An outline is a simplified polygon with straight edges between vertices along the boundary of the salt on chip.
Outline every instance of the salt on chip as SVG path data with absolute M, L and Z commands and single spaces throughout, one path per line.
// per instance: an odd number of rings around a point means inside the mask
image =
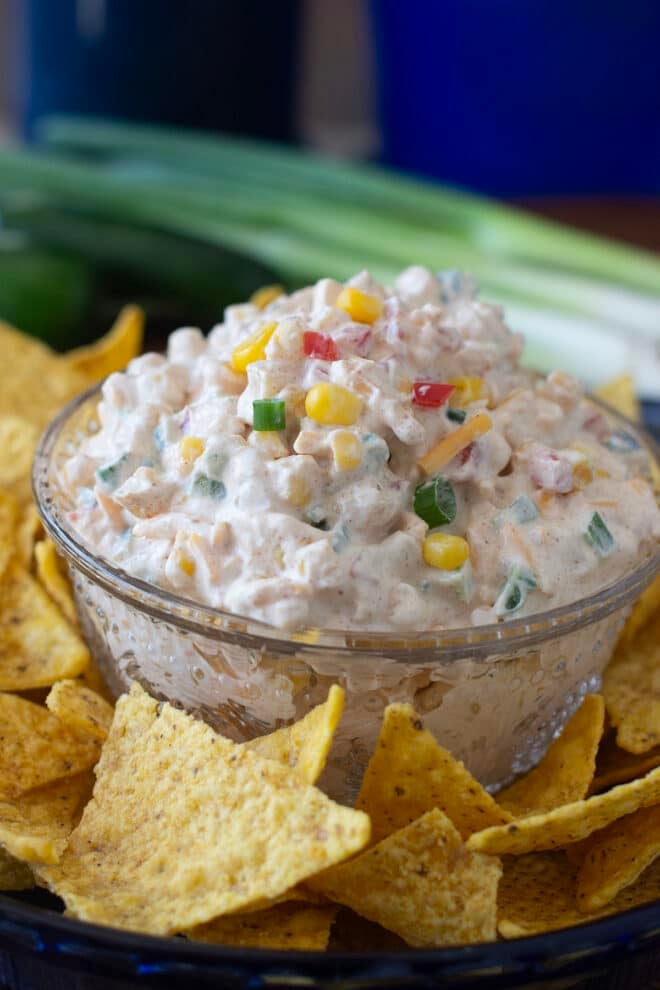
M 59 680 L 51 689 L 46 699 L 46 705 L 49 710 L 72 728 L 102 741 L 107 737 L 112 722 L 114 711 L 112 706 L 105 699 L 76 679 Z
M 615 900 L 597 912 L 587 916 L 578 910 L 576 895 L 576 870 L 562 852 L 540 852 L 517 857 L 505 857 L 498 895 L 498 931 L 503 938 L 512 939 L 556 930 L 577 925 L 648 903 L 660 898 L 660 860 L 641 875 L 637 882 L 622 890 Z
M 29 504 L 32 498 L 31 472 L 33 459 L 41 431 L 40 427 L 26 418 L 13 414 L 1 413 L 0 418 L 0 487 L 10 491 L 22 505 Z
M 643 627 L 655 616 L 660 613 L 660 574 L 642 593 L 633 606 L 632 611 L 625 624 L 618 644 L 632 642 Z
M 582 840 L 595 831 L 606 827 L 614 821 L 639 809 L 660 802 L 660 767 L 641 778 L 618 786 L 605 793 L 556 808 L 548 812 L 520 819 L 507 825 L 488 828 L 471 836 L 467 842 L 468 849 L 497 855 L 509 853 L 519 855 L 529 852 L 556 849 Z
M 40 877 L 64 900 L 70 913 L 82 919 L 152 934 L 179 932 L 278 895 L 317 872 L 361 850 L 369 840 L 369 819 L 359 811 L 339 806 L 288 769 L 216 734 L 210 727 L 165 703 L 158 703 L 134 683 L 130 693 L 118 701 L 112 726 L 96 771 L 94 794 L 58 865 L 40 868 Z
M 635 754 L 645 753 L 660 744 L 660 612 L 656 617 L 642 629 L 633 642 L 619 645 L 603 676 L 603 693 L 610 721 L 617 731 L 617 746 Z
M 100 381 L 112 373 L 120 371 L 141 351 L 145 317 L 143 310 L 134 304 L 123 307 L 109 332 L 102 338 L 89 345 L 81 347 L 67 353 L 63 359 L 71 369 L 84 375 L 90 383 Z
M 498 825 L 511 821 L 510 813 L 498 807 L 495 801 L 467 771 L 464 765 L 438 744 L 432 734 L 426 730 L 410 704 L 392 704 L 385 709 L 383 724 L 374 753 L 366 769 L 356 806 L 369 814 L 372 821 L 372 842 L 377 842 L 435 808 L 441 809 L 455 825 L 463 838 L 489 825 Z
M 16 859 L 0 847 L 0 891 L 14 891 L 30 889 L 35 886 L 34 875 L 28 866 L 24 863 Z
M 83 806 L 91 796 L 93 784 L 93 775 L 91 771 L 85 771 L 75 776 L 62 779 L 32 790 L 12 800 L 0 800 L 0 843 L 9 854 L 24 862 L 51 864 L 57 862 L 63 851 L 69 836 L 77 822 Z
M 577 903 L 581 911 L 590 912 L 600 909 L 614 899 L 621 890 L 633 883 L 660 854 L 660 805 L 643 808 L 619 820 L 585 840 L 585 852 L 577 873 Z
M 27 791 L 58 779 L 75 775 L 95 764 L 99 755 L 100 747 L 97 741 L 90 737 L 73 731 L 45 708 L 13 694 L 0 693 L 0 799 L 12 799 Z
M 315 783 L 323 770 L 332 741 L 343 710 L 345 693 L 341 687 L 334 685 L 330 688 L 326 702 L 317 706 L 299 721 L 289 726 L 243 744 L 248 748 L 262 757 L 275 760 L 296 771 L 306 781 L 311 784 Z
M 283 903 L 262 911 L 220 917 L 186 932 L 186 936 L 192 940 L 237 947 L 285 950 L 290 949 L 313 951 L 323 951 L 327 948 L 332 924 L 337 908 L 332 905 L 309 905 L 296 903 Z
M 15 536 L 16 544 L 16 556 L 18 561 L 25 569 L 30 570 L 34 552 L 34 547 L 37 541 L 43 534 L 43 528 L 40 515 L 34 504 L 30 503 L 24 507 L 21 517 L 18 523 Z
M 597 695 L 588 695 L 563 730 L 560 736 L 554 741 L 541 761 L 536 767 L 497 795 L 498 804 L 509 812 L 516 818 L 539 813 L 582 799 L 586 796 L 595 772 L 596 756 L 604 725 L 604 703 L 602 697 Z
M 641 418 L 640 404 L 636 394 L 634 379 L 630 374 L 623 373 L 594 390 L 595 395 L 607 403 L 617 411 L 631 420 L 639 422 Z
M 18 502 L 11 493 L 0 490 L 0 579 L 4 575 L 15 552 L 15 534 L 18 516 Z
M 590 787 L 590 794 L 599 793 L 611 787 L 642 776 L 660 765 L 660 746 L 643 754 L 631 754 L 617 746 L 612 733 L 601 745 L 597 756 L 595 776 Z
M 501 867 L 497 859 L 467 852 L 457 829 L 443 812 L 436 808 L 386 838 L 366 852 L 309 880 L 313 889 L 400 936 L 411 946 L 428 948 L 487 941 L 495 939 L 497 890 Z
M 0 587 L 0 691 L 18 691 L 49 686 L 59 679 L 78 676 L 89 662 L 89 652 L 80 635 L 66 620 L 37 581 L 16 563 L 11 565 Z
M 77 626 L 78 619 L 69 580 L 61 571 L 55 546 L 50 537 L 38 542 L 34 548 L 34 552 L 38 580 L 71 625 Z

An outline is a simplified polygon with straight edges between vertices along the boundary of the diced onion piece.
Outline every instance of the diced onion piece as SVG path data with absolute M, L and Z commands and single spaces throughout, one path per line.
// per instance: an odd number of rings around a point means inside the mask
M 253 427 L 255 431 L 264 432 L 285 430 L 286 424 L 286 409 L 285 400 L 275 398 L 273 399 L 259 399 L 253 400 Z
M 325 334 L 313 331 L 306 331 L 303 335 L 303 352 L 306 356 L 317 358 L 321 360 L 333 361 L 338 360 L 339 356 L 335 342 L 331 337 Z
M 455 390 L 455 386 L 450 384 L 419 381 L 415 381 L 412 386 L 413 392 L 412 402 L 416 405 L 431 408 L 437 408 L 444 404 Z
M 417 461 L 419 467 L 428 475 L 436 474 L 463 449 L 490 430 L 492 426 L 492 419 L 484 412 L 479 412 L 441 440 L 433 449 Z

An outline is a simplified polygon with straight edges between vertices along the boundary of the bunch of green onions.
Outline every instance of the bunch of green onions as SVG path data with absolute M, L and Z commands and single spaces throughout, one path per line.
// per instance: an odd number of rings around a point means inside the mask
M 269 270 L 290 289 L 327 275 L 343 280 L 365 268 L 386 283 L 410 263 L 422 264 L 434 270 L 452 268 L 471 272 L 481 285 L 482 297 L 505 305 L 510 325 L 525 332 L 530 343 L 526 360 L 543 368 L 561 364 L 593 382 L 626 368 L 635 374 L 639 389 L 649 397 L 660 397 L 660 259 L 648 253 L 590 236 L 464 191 L 400 176 L 374 166 L 350 164 L 257 142 L 85 119 L 53 118 L 44 123 L 40 152 L 6 151 L 0 155 L 0 211 L 14 224 L 34 231 L 48 221 L 50 238 L 72 246 L 100 251 L 108 224 L 175 234 L 232 252 Z

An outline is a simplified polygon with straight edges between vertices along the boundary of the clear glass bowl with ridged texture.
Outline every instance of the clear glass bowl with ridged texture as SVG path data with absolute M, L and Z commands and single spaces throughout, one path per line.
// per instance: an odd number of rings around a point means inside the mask
M 67 406 L 45 432 L 35 457 L 33 477 L 35 496 L 46 528 L 70 568 L 78 612 L 85 637 L 112 689 L 119 694 L 135 678 L 152 694 L 191 711 L 234 740 L 242 741 L 291 723 L 325 698 L 332 683 L 339 683 L 346 690 L 346 706 L 321 784 L 335 797 L 346 799 L 355 793 L 378 733 L 384 707 L 391 702 L 411 702 L 442 745 L 452 751 L 492 791 L 535 764 L 586 693 L 598 690 L 602 674 L 631 605 L 660 569 L 660 552 L 654 543 L 643 548 L 634 567 L 612 584 L 569 605 L 496 625 L 392 634 L 319 631 L 289 634 L 260 622 L 195 603 L 128 575 L 85 545 L 66 518 L 73 505 L 58 479 L 61 465 L 96 426 L 95 413 L 100 389 L 94 388 Z M 620 427 L 630 431 L 653 456 L 652 442 L 630 422 L 609 412 Z

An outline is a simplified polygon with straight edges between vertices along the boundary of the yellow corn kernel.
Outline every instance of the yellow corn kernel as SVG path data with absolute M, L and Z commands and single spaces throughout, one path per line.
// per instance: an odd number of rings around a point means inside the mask
M 334 464 L 336 469 L 341 472 L 354 470 L 359 467 L 362 461 L 362 450 L 359 438 L 352 433 L 347 431 L 338 431 L 332 435 L 330 442 L 333 454 Z
M 265 359 L 265 349 L 277 327 L 277 322 L 263 323 L 258 330 L 235 348 L 232 354 L 231 361 L 232 367 L 235 371 L 244 372 L 251 363 Z
M 179 549 L 176 556 L 176 561 L 179 568 L 189 577 L 193 577 L 196 571 L 196 562 L 187 554 L 183 550 Z
M 311 494 L 308 486 L 305 480 L 299 476 L 290 477 L 286 495 L 286 501 L 291 505 L 298 508 L 304 507 L 309 501 Z
M 455 407 L 464 407 L 477 400 L 487 398 L 487 388 L 482 378 L 470 376 L 460 376 L 449 380 L 449 384 L 454 385 L 456 390 L 451 396 L 449 402 L 450 406 Z
M 460 568 L 464 562 L 468 559 L 470 551 L 469 545 L 466 540 L 460 537 L 443 533 L 433 533 L 424 540 L 422 549 L 424 562 L 429 566 L 443 570 L 454 570 Z
M 203 439 L 193 436 L 187 436 L 182 439 L 179 444 L 179 455 L 182 461 L 186 464 L 191 464 L 205 451 L 205 443 Z
M 362 400 L 352 392 L 340 386 L 329 383 L 322 383 L 312 387 L 308 392 L 305 401 L 305 411 L 310 418 L 321 424 L 349 426 L 356 422 L 362 408 Z
M 399 391 L 408 394 L 412 391 L 413 383 L 411 379 L 405 378 L 399 379 L 398 387 Z
M 284 287 L 278 284 L 266 285 L 261 287 L 252 294 L 249 301 L 259 309 L 264 309 L 272 302 L 284 294 Z
M 611 477 L 610 473 L 606 470 L 598 467 L 595 471 L 595 476 L 600 479 L 608 478 Z
M 320 640 L 320 631 L 315 628 L 310 628 L 299 632 L 290 633 L 290 638 L 297 642 L 309 645 L 314 645 Z
M 336 307 L 345 311 L 354 320 L 360 323 L 371 324 L 375 322 L 381 314 L 383 307 L 381 300 L 365 293 L 354 287 L 345 287 L 340 293 L 335 303 Z
M 585 487 L 593 481 L 594 477 L 593 471 L 589 463 L 585 460 L 581 460 L 574 464 L 572 470 L 574 484 L 576 488 L 581 489 Z

